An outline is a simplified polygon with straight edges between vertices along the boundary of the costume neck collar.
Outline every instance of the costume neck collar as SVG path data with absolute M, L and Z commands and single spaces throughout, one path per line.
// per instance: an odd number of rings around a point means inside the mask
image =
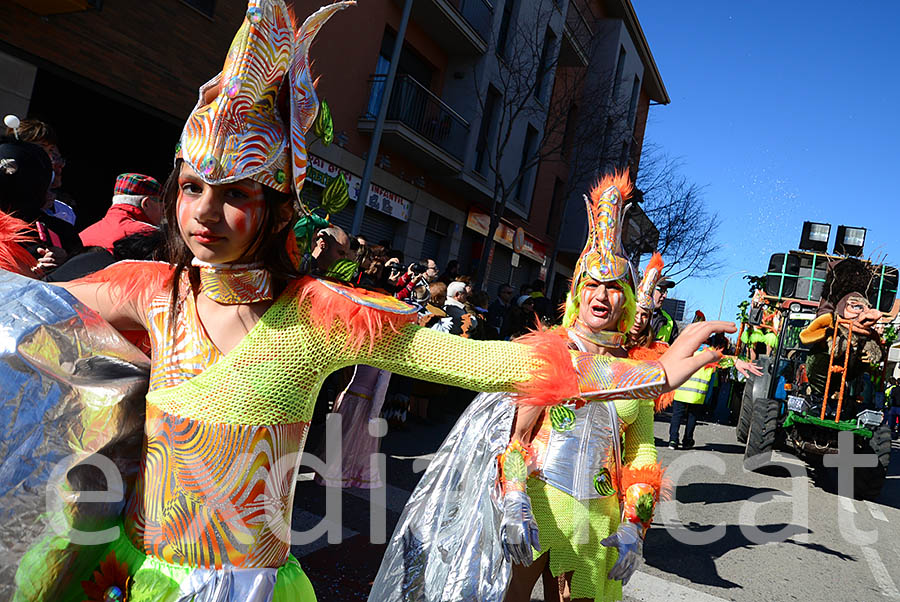
M 623 346 L 625 339 L 625 334 L 617 331 L 608 331 L 592 332 L 581 320 L 576 319 L 575 323 L 569 330 L 571 333 L 583 340 L 606 348 L 619 348 Z
M 199 268 L 201 290 L 207 297 L 221 304 L 245 304 L 272 300 L 274 298 L 271 273 L 259 263 L 249 264 L 213 264 L 201 261 L 196 258 L 192 260 L 192 265 Z

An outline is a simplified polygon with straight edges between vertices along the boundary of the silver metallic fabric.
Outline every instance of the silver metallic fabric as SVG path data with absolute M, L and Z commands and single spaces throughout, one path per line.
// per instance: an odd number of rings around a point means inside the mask
M 475 600 L 482 602 L 502 602 L 509 582 L 512 565 L 504 559 L 500 541 L 501 501 L 497 483 L 497 456 L 508 447 L 515 410 L 513 401 L 503 393 L 479 394 L 459 419 L 437 452 L 405 507 L 388 547 L 369 597 L 370 602 L 453 602 Z
M 175 602 L 269 602 L 273 597 L 278 568 L 237 569 L 227 566 L 219 570 L 198 568 L 192 571 L 189 577 L 181 585 L 181 595 Z
M 66 542 L 74 529 L 91 533 L 115 526 L 125 501 L 124 496 L 138 470 L 143 435 L 144 403 L 150 361 L 104 321 L 63 289 L 0 270 L 0 424 L 5 425 L 0 441 L 0 600 L 12 596 L 15 572 L 27 549 L 39 551 L 28 571 L 28 600 L 56 600 L 68 581 L 106 548 L 101 545 L 40 546 L 56 533 L 64 536 Z M 122 479 L 107 479 L 98 464 L 121 475 Z M 105 500 L 97 501 L 98 492 L 106 492 Z
M 621 463 L 619 456 L 618 418 L 614 402 L 593 402 L 576 409 L 570 404 L 561 405 L 569 408 L 575 417 L 574 424 L 570 430 L 559 431 L 552 428 L 545 455 L 537 460 L 541 468 L 537 477 L 579 500 L 607 497 L 599 492 L 594 484 L 594 478 L 605 470 L 612 474 L 612 483 L 618 482 L 618 473 Z

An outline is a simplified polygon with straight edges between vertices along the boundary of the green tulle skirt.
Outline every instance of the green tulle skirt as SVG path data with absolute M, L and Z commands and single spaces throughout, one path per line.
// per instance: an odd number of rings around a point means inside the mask
M 573 598 L 588 598 L 600 602 L 622 599 L 622 582 L 607 579 L 607 574 L 618 558 L 617 550 L 600 546 L 600 541 L 615 531 L 618 527 L 620 520 L 619 502 L 616 496 L 580 501 L 539 479 L 532 477 L 527 481 L 527 492 L 531 500 L 533 512 L 539 529 L 540 552 L 534 551 L 535 558 L 549 552 L 549 564 L 552 574 L 556 576 L 572 571 L 571 594 Z

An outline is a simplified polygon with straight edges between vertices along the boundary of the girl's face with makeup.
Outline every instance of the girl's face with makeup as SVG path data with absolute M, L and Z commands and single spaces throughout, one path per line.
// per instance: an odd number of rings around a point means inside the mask
M 187 163 L 183 163 L 178 180 L 177 217 L 180 234 L 196 258 L 207 263 L 248 263 L 253 260 L 245 256 L 256 237 L 265 215 L 265 204 L 262 185 L 249 179 L 222 185 L 211 185 L 203 181 L 200 177 Z

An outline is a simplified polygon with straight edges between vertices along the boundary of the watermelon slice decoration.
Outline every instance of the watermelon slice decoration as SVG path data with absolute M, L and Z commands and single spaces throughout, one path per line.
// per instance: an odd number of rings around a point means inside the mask
M 573 410 L 566 406 L 560 405 L 555 405 L 550 410 L 550 417 L 552 428 L 558 432 L 564 432 L 573 430 L 576 422 L 576 417 Z
M 343 210 L 349 202 L 349 186 L 342 173 L 338 173 L 325 188 L 322 194 L 321 208 L 329 215 L 333 215 Z
M 616 492 L 612 482 L 612 478 L 608 469 L 604 468 L 594 476 L 594 487 L 598 494 L 603 497 L 608 497 L 614 495 Z
M 319 110 L 313 126 L 314 134 L 319 137 L 325 147 L 330 145 L 334 137 L 332 115 L 328 104 L 324 99 L 320 101 Z

